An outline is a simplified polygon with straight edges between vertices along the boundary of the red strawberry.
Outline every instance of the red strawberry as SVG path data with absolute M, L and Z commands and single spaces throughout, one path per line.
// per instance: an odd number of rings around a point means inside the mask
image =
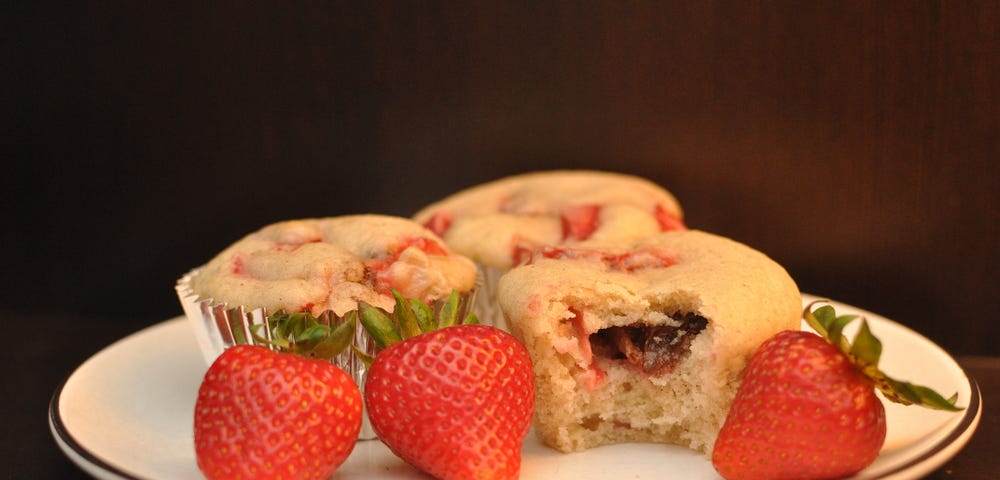
M 882 344 L 868 330 L 867 322 L 863 321 L 853 346 L 842 336 L 842 330 L 855 316 L 836 316 L 831 306 L 825 306 L 812 313 L 808 306 L 803 314 L 809 324 L 823 336 L 804 331 L 784 331 L 764 342 L 752 357 L 713 450 L 712 462 L 717 471 L 727 479 L 817 479 L 849 476 L 865 468 L 876 458 L 885 439 L 886 429 L 884 407 L 875 393 L 876 385 L 889 400 L 907 404 L 917 404 L 937 409 L 956 410 L 954 397 L 947 400 L 932 390 L 891 379 L 877 369 Z
M 439 479 L 517 479 L 521 461 L 521 447 L 531 425 L 534 407 L 534 378 L 528 352 L 511 335 L 494 327 L 474 324 L 448 325 L 455 322 L 454 308 L 446 305 L 440 318 L 432 320 L 425 334 L 414 324 L 427 324 L 428 311 L 417 303 L 405 303 L 397 296 L 394 322 L 372 308 L 362 307 L 361 319 L 373 332 L 393 331 L 387 336 L 397 339 L 376 354 L 365 384 L 365 401 L 373 429 L 387 446 L 404 461 Z M 394 330 L 392 324 L 400 324 L 400 330 L 415 333 L 412 337 Z M 377 343 L 384 345 L 386 336 L 372 333 Z
M 596 205 L 575 205 L 564 207 L 561 212 L 561 216 L 563 233 L 563 239 L 585 240 L 591 236 L 596 229 L 598 225 L 600 206 Z
M 362 419 L 362 399 L 359 389 L 347 374 L 329 361 L 309 359 L 290 353 L 280 353 L 257 345 L 237 345 L 224 351 L 209 368 L 199 389 L 194 418 L 194 438 L 198 467 L 211 479 L 266 478 L 322 479 L 328 477 L 347 459 L 356 442 Z M 331 346 L 320 342 L 318 352 Z M 343 329 L 353 334 L 353 328 Z
M 713 465 L 727 479 L 835 478 L 851 474 L 864 468 L 874 460 L 885 438 L 886 430 L 884 409 L 871 384 L 835 347 L 811 332 L 785 331 L 765 342 L 754 356 L 716 444 L 713 454 Z

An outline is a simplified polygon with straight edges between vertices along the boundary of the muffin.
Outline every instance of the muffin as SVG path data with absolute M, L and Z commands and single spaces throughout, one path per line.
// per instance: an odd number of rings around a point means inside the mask
M 674 196 L 663 188 L 643 178 L 617 173 L 586 170 L 553 170 L 516 175 L 471 187 L 453 194 L 420 210 L 413 218 L 439 235 L 453 250 L 476 261 L 484 274 L 484 285 L 477 300 L 476 312 L 482 321 L 506 328 L 495 295 L 497 281 L 502 274 L 543 247 L 635 240 L 669 230 L 684 229 L 682 210 Z
M 262 327 L 272 314 L 306 312 L 332 325 L 341 322 L 346 314 L 357 310 L 359 302 L 365 302 L 390 312 L 394 309 L 393 289 L 406 298 L 420 299 L 432 305 L 446 299 L 452 291 L 461 292 L 461 312 L 470 309 L 476 293 L 477 267 L 470 259 L 454 253 L 432 232 L 409 219 L 380 215 L 351 215 L 339 217 L 291 220 L 268 225 L 229 246 L 204 265 L 189 272 L 178 281 L 176 289 L 186 315 L 192 323 L 198 341 L 207 362 L 211 363 L 226 348 L 238 343 L 259 343 Z M 334 359 L 363 388 L 365 367 L 349 348 Z M 370 354 L 375 348 L 363 328 L 357 328 L 354 341 L 356 346 Z
M 748 359 L 760 343 L 780 330 L 800 328 L 801 297 L 796 285 L 783 268 L 763 254 L 738 242 L 700 231 L 689 230 L 663 233 L 623 246 L 549 248 L 537 252 L 529 263 L 512 269 L 498 283 L 499 302 L 514 335 L 524 343 L 532 356 L 536 377 L 536 434 L 545 444 L 564 452 L 578 451 L 606 444 L 633 442 L 657 442 L 684 446 L 708 455 L 728 411 Z

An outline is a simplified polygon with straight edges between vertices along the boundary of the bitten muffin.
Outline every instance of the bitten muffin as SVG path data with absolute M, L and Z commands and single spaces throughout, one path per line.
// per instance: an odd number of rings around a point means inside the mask
M 495 302 L 495 283 L 506 270 L 530 257 L 534 251 L 544 247 L 635 240 L 669 230 L 684 230 L 683 215 L 680 205 L 670 192 L 649 180 L 626 174 L 588 170 L 552 170 L 515 175 L 464 189 L 422 209 L 412 217 L 439 235 L 455 251 L 476 261 L 482 268 L 485 280 L 477 305 L 477 313 L 485 323 L 502 323 L 502 316 Z
M 499 301 L 511 329 L 531 353 L 536 376 L 536 433 L 545 444 L 566 453 L 606 444 L 632 442 L 656 442 L 682 445 L 709 455 L 750 356 L 760 343 L 780 330 L 800 328 L 801 297 L 796 284 L 779 264 L 752 248 L 726 238 L 699 231 L 666 232 L 622 247 L 571 247 L 543 249 L 527 264 L 510 270 L 499 282 Z

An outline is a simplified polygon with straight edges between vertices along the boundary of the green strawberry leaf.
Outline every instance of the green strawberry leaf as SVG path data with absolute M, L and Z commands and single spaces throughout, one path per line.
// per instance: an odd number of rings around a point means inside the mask
M 301 335 L 304 330 L 308 327 L 307 322 L 306 312 L 299 312 L 288 315 L 283 333 L 282 338 L 287 338 L 294 343 L 297 337 Z
M 310 324 L 308 325 L 303 325 L 302 331 L 295 334 L 292 339 L 295 344 L 311 345 L 319 342 L 326 338 L 330 334 L 330 329 L 328 326 L 321 324 Z
M 367 331 L 376 344 L 377 348 L 384 348 L 392 344 L 402 340 L 395 324 L 390 316 L 382 310 L 365 302 L 359 302 L 359 319 L 362 325 Z
M 271 335 L 272 339 L 277 339 L 281 341 L 286 341 L 288 337 L 288 333 L 290 329 L 290 315 L 283 311 L 278 311 L 269 318 L 269 324 L 272 326 L 271 331 Z
M 251 328 L 251 338 L 246 337 L 244 321 L 244 313 L 242 308 L 229 309 L 228 314 L 230 331 L 232 332 L 234 344 L 239 345 L 252 344 L 253 331 Z
M 355 345 L 351 344 L 351 348 L 357 356 L 367 368 L 370 368 L 374 360 L 374 356 L 366 352 Z
M 362 301 L 358 303 L 358 308 L 340 317 L 327 313 L 317 317 L 308 312 L 288 313 L 282 310 L 269 314 L 263 324 L 254 325 L 250 332 L 251 338 L 245 338 L 242 315 L 231 315 L 234 320 L 233 331 L 238 343 L 254 343 L 268 346 L 276 350 L 313 358 L 331 359 L 349 347 L 364 354 L 353 345 L 354 337 L 359 322 L 374 342 L 377 350 L 423 333 L 458 324 L 460 311 L 462 307 L 462 296 L 454 290 L 436 309 L 422 300 L 404 298 L 400 292 L 391 290 L 395 303 L 391 313 Z M 477 317 L 471 312 L 461 319 L 462 324 L 478 323 Z
M 832 323 L 836 316 L 833 308 L 827 305 L 819 307 L 815 310 L 811 310 L 812 305 L 820 302 L 818 301 L 810 304 L 805 310 L 803 316 L 812 328 L 823 337 L 828 337 L 828 326 Z
M 882 350 L 882 344 L 880 340 L 872 334 L 869 328 L 868 322 L 862 318 L 861 325 L 849 352 L 852 357 L 856 359 L 858 364 L 864 367 L 872 366 L 876 368 L 879 362 Z
M 843 329 L 857 317 L 850 315 L 845 315 L 843 316 L 836 316 L 829 325 L 829 335 L 828 339 L 831 343 L 839 348 L 844 353 L 850 353 L 850 344 L 847 338 L 843 336 Z
M 439 314 L 439 327 L 442 328 L 458 324 L 459 295 L 457 291 L 452 291 L 451 293 L 441 307 Z
M 469 312 L 466 316 L 462 323 L 463 325 L 467 325 L 480 324 L 479 320 L 477 316 L 474 312 Z
M 393 289 L 391 293 L 395 300 L 394 316 L 397 320 L 402 338 L 409 338 L 420 334 L 422 331 L 416 315 L 410 302 L 405 299 L 399 292 Z
M 437 322 L 433 308 L 432 308 L 426 303 L 417 299 L 410 299 L 410 305 L 416 316 L 421 330 L 425 332 L 433 330 L 437 328 Z
M 307 312 L 300 312 L 289 314 L 282 310 L 269 314 L 264 324 L 254 325 L 252 332 L 254 343 L 267 346 L 279 351 L 310 358 L 331 359 L 344 351 L 352 340 L 357 321 L 357 312 L 351 312 L 340 318 L 331 315 L 318 318 Z
M 276 347 L 278 350 L 285 351 L 289 350 L 291 345 L 285 338 L 277 334 L 278 330 L 284 328 L 283 322 L 287 320 L 287 314 L 283 311 L 279 311 L 269 315 L 265 324 L 260 324 L 254 325 L 251 332 L 254 343 Z M 265 329 L 270 324 L 271 330 L 265 334 L 261 334 L 261 330 Z
M 810 327 L 834 346 L 841 350 L 862 374 L 866 375 L 888 400 L 905 405 L 918 405 L 933 409 L 953 411 L 957 411 L 965 408 L 956 406 L 957 394 L 947 399 L 932 389 L 928 387 L 895 380 L 884 373 L 878 367 L 883 347 L 881 342 L 871 331 L 867 321 L 863 317 L 856 315 L 837 316 L 833 307 L 829 305 L 820 306 L 814 310 L 812 306 L 825 301 L 817 301 L 809 304 L 803 311 L 803 318 Z M 852 344 L 843 334 L 844 328 L 857 318 L 863 319 Z
M 374 341 L 378 349 L 383 349 L 392 344 L 424 333 L 459 324 L 459 317 L 462 301 L 461 294 L 457 291 L 453 291 L 436 308 L 418 299 L 406 299 L 396 290 L 391 291 L 395 301 L 393 311 L 389 312 L 363 302 L 359 302 L 359 320 L 362 326 Z M 478 323 L 476 316 L 471 312 L 461 319 L 463 324 Z
M 957 398 L 957 394 L 952 395 L 948 400 L 932 389 L 924 386 L 916 385 L 886 377 L 888 383 L 891 387 L 891 394 L 898 397 L 892 401 L 904 404 L 913 404 L 925 406 L 934 409 L 953 411 L 959 411 L 964 408 L 954 405 Z M 883 393 L 888 398 L 890 394 L 887 394 L 883 389 Z
M 326 336 L 318 340 L 309 353 L 310 357 L 330 359 L 338 355 L 345 350 L 348 346 L 352 344 L 357 322 L 357 311 L 352 311 L 346 314 L 343 322 L 331 329 L 328 326 Z

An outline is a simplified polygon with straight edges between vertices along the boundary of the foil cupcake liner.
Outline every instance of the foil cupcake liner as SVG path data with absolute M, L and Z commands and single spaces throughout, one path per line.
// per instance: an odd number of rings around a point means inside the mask
M 491 325 L 510 333 L 510 330 L 505 317 L 500 306 L 497 293 L 499 280 L 508 270 L 495 267 L 488 267 L 480 265 L 479 268 L 481 280 L 480 290 L 475 299 L 473 310 L 482 324 Z
M 255 340 L 255 333 L 270 341 L 271 330 L 268 320 L 269 312 L 262 308 L 250 309 L 241 305 L 234 306 L 208 298 L 202 299 L 190 286 L 191 278 L 199 272 L 195 269 L 181 277 L 174 286 L 186 317 L 190 322 L 201 352 L 208 366 L 226 349 L 239 344 L 261 345 L 276 350 L 273 345 Z M 349 348 L 330 360 L 352 378 L 363 394 L 368 371 L 365 364 L 353 349 Z M 473 289 L 461 296 L 459 307 L 460 318 L 476 308 L 479 288 L 485 284 L 481 273 Z M 357 326 L 352 344 L 366 354 L 373 356 L 377 353 L 377 347 L 364 328 Z M 359 440 L 366 440 L 378 438 L 364 411 Z M 325 311 L 317 318 L 333 327 L 346 320 L 330 311 Z M 433 307 L 437 312 L 443 304 L 443 300 L 434 302 Z

